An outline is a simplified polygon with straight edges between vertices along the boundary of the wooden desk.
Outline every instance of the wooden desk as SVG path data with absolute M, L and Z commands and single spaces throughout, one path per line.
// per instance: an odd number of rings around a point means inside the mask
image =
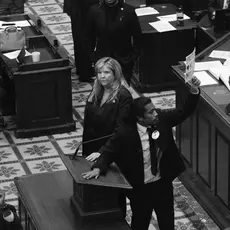
M 153 22 L 158 20 L 156 16 L 161 16 L 169 14 L 176 14 L 176 7 L 171 4 L 160 4 L 152 6 L 160 13 L 156 15 L 140 16 L 139 19 L 143 35 L 143 47 L 141 55 L 139 61 L 139 76 L 140 90 L 143 92 L 147 90 L 150 85 L 151 90 L 163 90 L 168 87 L 171 87 L 175 85 L 175 76 L 172 75 L 171 65 L 174 65 L 178 63 L 178 61 L 185 60 L 185 57 L 194 50 L 195 42 L 195 30 L 196 24 L 191 20 L 184 20 L 184 26 L 177 27 L 176 21 L 170 23 L 178 30 L 173 31 L 158 33 L 153 27 L 149 25 L 149 22 Z
M 15 184 L 18 190 L 19 196 L 19 215 L 20 217 L 25 214 L 26 230 L 32 229 L 35 230 L 126 230 L 130 229 L 125 221 L 121 222 L 117 221 L 112 221 L 109 219 L 105 219 L 102 221 L 92 220 L 84 224 L 80 221 L 79 216 L 75 213 L 70 204 L 70 197 L 72 194 L 73 188 L 72 179 L 67 171 L 58 171 L 49 173 L 37 174 L 15 178 Z
M 41 31 L 36 27 L 32 25 L 28 27 L 23 27 L 27 33 L 34 36 L 27 36 L 27 41 L 26 48 L 29 52 L 38 51 L 41 53 L 41 60 L 34 64 L 31 56 L 25 57 L 24 62 L 20 65 L 18 65 L 15 59 L 9 59 L 1 53 L 0 56 L 0 74 L 3 79 L 3 83 L 8 93 L 7 97 L 11 98 L 12 111 L 11 115 L 16 113 L 16 137 L 31 137 L 56 133 L 69 132 L 75 130 L 75 124 L 72 117 L 71 69 L 72 67 L 68 58 L 63 51 L 64 47 L 54 47 L 50 42 L 48 38 L 41 34 Z M 28 16 L 24 15 L 17 15 L 8 18 L 8 21 L 29 20 Z M 4 17 L 0 19 L 6 21 L 7 17 Z M 9 100 L 5 100 L 7 101 L 9 106 Z
M 215 85 L 205 86 L 201 87 L 201 97 L 195 114 L 188 119 L 176 129 L 178 145 L 182 152 L 184 157 L 194 173 L 202 180 L 202 186 L 201 193 L 203 192 L 202 196 L 197 195 L 198 191 L 193 189 L 195 187 L 189 187 L 192 192 L 204 208 L 207 208 L 209 215 L 218 223 L 221 218 L 225 218 L 225 222 L 230 223 L 230 169 L 230 117 L 225 114 L 225 107 L 230 101 L 230 93 L 221 81 Z M 196 62 L 214 60 L 209 56 L 213 49 L 230 51 L 230 33 L 229 33 L 199 54 L 196 57 Z M 184 72 L 184 66 L 182 65 L 172 67 L 177 77 L 182 80 Z M 204 191 L 208 191 L 212 200 L 212 202 L 206 202 L 207 196 L 205 196 Z M 219 211 L 212 212 L 214 206 Z M 189 181 L 185 181 L 185 185 L 190 183 Z M 221 59 L 222 64 L 225 60 Z
M 72 161 L 68 156 L 60 155 L 64 163 L 73 179 L 73 195 L 71 198 L 72 203 L 75 207 L 77 212 L 79 213 L 83 220 L 94 219 L 103 219 L 109 217 L 117 218 L 117 222 L 120 218 L 121 223 L 124 219 L 123 214 L 121 209 L 118 197 L 121 189 L 131 189 L 131 187 L 126 179 L 117 167 L 111 166 L 109 171 L 105 175 L 101 175 L 98 179 L 85 180 L 81 174 L 91 170 L 92 162 L 87 161 L 84 157 L 78 156 Z

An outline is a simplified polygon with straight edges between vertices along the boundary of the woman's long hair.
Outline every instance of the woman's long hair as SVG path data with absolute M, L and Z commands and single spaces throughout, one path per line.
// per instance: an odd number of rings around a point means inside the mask
M 128 86 L 124 78 L 120 64 L 114 59 L 110 57 L 105 57 L 98 60 L 95 65 L 95 70 L 96 76 L 98 75 L 98 72 L 105 66 L 106 66 L 113 72 L 114 76 L 114 81 L 112 85 L 111 86 L 111 93 L 107 101 L 108 103 L 116 98 L 118 93 L 121 86 L 122 85 Z M 89 102 L 93 102 L 95 104 L 99 103 L 104 91 L 104 88 L 99 81 L 97 77 L 96 78 L 93 87 L 88 99 Z

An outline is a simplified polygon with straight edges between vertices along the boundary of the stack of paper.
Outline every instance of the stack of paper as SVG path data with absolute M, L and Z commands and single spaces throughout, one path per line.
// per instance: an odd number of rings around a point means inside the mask
M 175 14 L 171 14 L 169 15 L 159 16 L 157 17 L 159 20 L 171 22 L 172 21 L 177 21 L 177 15 Z M 190 17 L 184 14 L 184 20 L 190 19 Z
M 213 50 L 209 56 L 209 57 L 216 58 L 221 59 L 219 58 L 224 59 L 230 59 L 230 51 L 215 50 Z
M 224 62 L 224 66 L 226 66 L 230 67 L 230 59 L 228 59 Z
M 148 23 L 159 32 L 164 32 L 169 31 L 176 30 L 176 28 L 172 26 L 169 22 L 163 21 L 158 21 L 154 22 Z
M 200 86 L 211 85 L 218 84 L 218 82 L 214 79 L 205 71 L 201 71 L 197 72 L 194 72 L 194 76 L 195 76 L 199 79 L 201 83 Z
M 219 80 L 219 79 L 222 80 L 222 81 L 229 90 L 230 91 L 229 79 L 230 75 L 230 67 L 226 66 L 221 66 L 223 67 L 215 68 L 210 68 L 209 71 L 215 78 Z
M 155 14 L 159 14 L 159 12 L 152 7 L 143 7 L 135 9 L 136 15 L 139 16 L 151 15 Z
M 195 62 L 195 67 L 194 71 L 198 71 L 209 70 L 211 68 L 221 68 L 223 66 L 221 62 L 219 61 L 207 61 L 205 62 Z
M 3 55 L 10 59 L 16 59 L 18 56 L 21 50 L 15 50 L 17 51 L 7 52 L 9 53 L 4 53 Z M 25 56 L 29 56 L 32 54 L 26 50 L 26 52 Z

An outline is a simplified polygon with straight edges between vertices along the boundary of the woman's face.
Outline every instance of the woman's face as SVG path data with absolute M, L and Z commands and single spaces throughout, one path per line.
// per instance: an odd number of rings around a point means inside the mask
M 98 71 L 97 76 L 98 80 L 101 84 L 102 86 L 106 88 L 111 87 L 114 82 L 114 75 L 111 69 L 106 65 L 105 65 Z

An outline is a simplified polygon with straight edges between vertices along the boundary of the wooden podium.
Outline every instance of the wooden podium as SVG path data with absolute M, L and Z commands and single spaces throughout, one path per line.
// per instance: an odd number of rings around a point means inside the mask
M 88 162 L 84 157 L 77 156 L 74 160 L 70 160 L 68 156 L 61 156 L 63 161 L 67 168 L 73 179 L 73 195 L 71 198 L 72 203 L 80 217 L 81 217 L 82 221 L 92 219 L 115 219 L 119 221 L 124 221 L 124 218 L 120 209 L 118 202 L 118 194 L 120 189 L 130 189 L 132 188 L 129 184 L 125 178 L 121 173 L 116 165 L 112 165 L 110 169 L 106 175 L 102 175 L 97 179 L 93 179 L 87 180 L 83 178 L 81 174 L 84 172 L 90 171 L 92 163 Z
M 26 21 L 31 26 L 22 27 L 26 35 L 26 49 L 30 54 L 35 50 L 40 52 L 41 56 L 39 62 L 34 63 L 31 56 L 25 56 L 19 64 L 15 59 L 8 58 L 0 51 L 0 74 L 3 87 L 7 91 L 4 103 L 11 112 L 6 115 L 16 115 L 16 126 L 15 136 L 21 138 L 28 138 L 36 136 L 53 134 L 57 133 L 70 132 L 75 130 L 75 123 L 72 116 L 71 70 L 72 66 L 68 57 L 64 52 L 64 47 L 51 41 L 48 37 L 43 35 L 41 31 L 31 21 L 27 15 L 18 15 L 14 16 L 1 17 L 0 20 L 9 22 L 14 21 Z M 3 111 L 5 116 L 5 111 Z

